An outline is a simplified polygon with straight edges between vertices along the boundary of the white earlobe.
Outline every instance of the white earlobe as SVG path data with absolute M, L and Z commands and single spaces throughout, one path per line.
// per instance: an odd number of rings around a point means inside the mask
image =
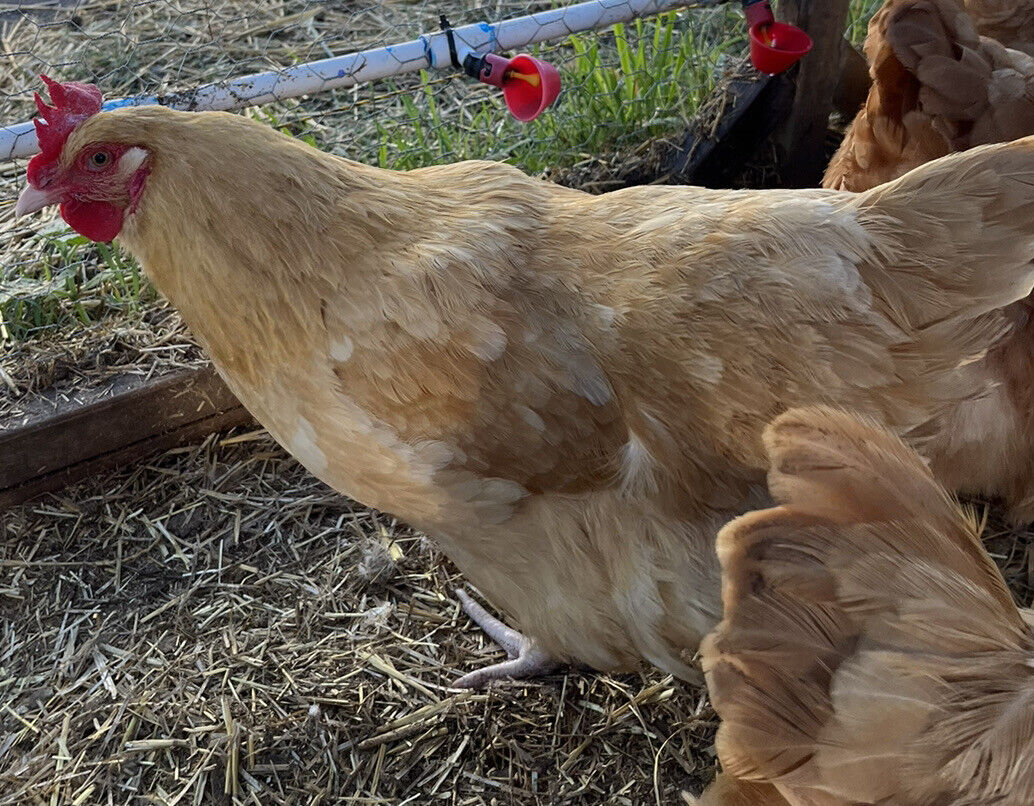
M 135 173 L 142 164 L 148 155 L 147 151 L 138 147 L 131 147 L 122 156 L 119 161 L 119 173 L 128 177 Z

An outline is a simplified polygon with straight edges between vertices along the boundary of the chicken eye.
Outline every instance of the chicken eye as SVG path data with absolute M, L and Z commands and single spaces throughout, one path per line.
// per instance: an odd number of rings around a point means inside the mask
M 90 166 L 96 168 L 104 168 L 110 163 L 111 155 L 105 151 L 97 151 L 90 158 Z

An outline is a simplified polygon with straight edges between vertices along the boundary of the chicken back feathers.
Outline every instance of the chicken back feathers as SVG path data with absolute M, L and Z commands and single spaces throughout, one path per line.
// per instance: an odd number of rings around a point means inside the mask
M 1004 47 L 997 41 L 979 36 L 966 12 L 956 0 L 889 0 L 871 20 L 865 46 L 873 82 L 866 105 L 860 110 L 826 172 L 822 186 L 859 192 L 895 178 L 932 159 L 981 144 L 1007 141 L 1034 134 L 1034 59 L 1024 53 Z
M 187 321 L 238 398 L 317 477 L 369 506 L 391 511 L 435 537 L 464 573 L 552 654 L 603 669 L 629 668 L 642 658 L 685 677 L 698 641 L 721 617 L 713 535 L 730 514 L 763 500 L 763 424 L 790 406 L 829 401 L 866 411 L 922 447 L 938 467 L 950 468 L 958 455 L 980 454 L 979 468 L 950 483 L 1024 497 L 1030 485 L 1025 423 L 1001 413 L 1001 390 L 980 358 L 1020 326 L 1003 311 L 1034 285 L 1034 140 L 979 150 L 938 162 L 860 197 L 831 191 L 730 192 L 678 187 L 641 187 L 595 196 L 534 180 L 505 165 L 477 162 L 398 172 L 375 169 L 325 154 L 239 116 L 140 108 L 105 111 L 84 122 L 68 139 L 62 161 L 93 141 L 127 143 L 147 150 L 149 173 L 139 206 L 126 222 L 120 238 Z
M 981 35 L 991 38 L 1007 47 L 1034 55 L 1034 2 L 1030 0 L 964 0 L 965 9 L 972 19 L 977 30 Z
M 711 695 L 722 721 L 717 746 L 727 777 L 760 787 L 773 786 L 792 806 L 1024 804 L 1034 799 L 1034 642 L 996 567 L 983 549 L 977 524 L 937 483 L 920 457 L 884 430 L 836 410 L 819 408 L 788 411 L 766 430 L 771 491 L 779 506 L 738 518 L 720 532 L 718 544 L 724 577 L 725 620 L 704 643 L 704 663 Z M 734 805 L 736 786 L 726 779 L 704 802 Z

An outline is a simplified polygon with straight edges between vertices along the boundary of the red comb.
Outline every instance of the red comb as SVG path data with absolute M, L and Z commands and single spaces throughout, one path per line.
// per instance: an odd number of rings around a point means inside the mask
M 100 90 L 94 85 L 75 82 L 59 83 L 42 74 L 42 79 L 47 87 L 54 106 L 48 106 L 37 92 L 34 97 L 41 118 L 33 119 L 41 151 L 29 164 L 29 179 L 31 184 L 34 172 L 33 163 L 37 164 L 35 171 L 58 157 L 70 133 L 85 120 L 102 109 L 102 96 Z

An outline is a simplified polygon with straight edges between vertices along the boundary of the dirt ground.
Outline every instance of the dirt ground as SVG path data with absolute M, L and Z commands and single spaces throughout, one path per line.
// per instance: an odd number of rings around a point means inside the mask
M 402 803 L 511 804 L 678 804 L 683 791 L 698 792 L 713 775 L 715 717 L 703 692 L 655 673 L 618 678 L 574 672 L 531 683 L 500 685 L 483 694 L 448 690 L 456 676 L 502 656 L 459 611 L 453 592 L 461 581 L 449 563 L 426 541 L 385 516 L 353 505 L 310 477 L 261 432 L 219 436 L 0 515 L 0 804 Z
M 388 517 L 352 504 L 311 477 L 262 432 L 228 433 L 0 514 L 0 804 L 283 804 L 352 803 L 559 804 L 678 804 L 713 778 L 716 719 L 704 691 L 653 672 L 618 678 L 578 671 L 474 693 L 449 690 L 451 680 L 502 655 L 460 612 L 454 597 L 458 573 L 430 543 Z M 987 544 L 1021 605 L 1030 606 L 1034 582 L 1031 533 L 1002 527 L 991 508 L 975 504 L 987 518 Z

